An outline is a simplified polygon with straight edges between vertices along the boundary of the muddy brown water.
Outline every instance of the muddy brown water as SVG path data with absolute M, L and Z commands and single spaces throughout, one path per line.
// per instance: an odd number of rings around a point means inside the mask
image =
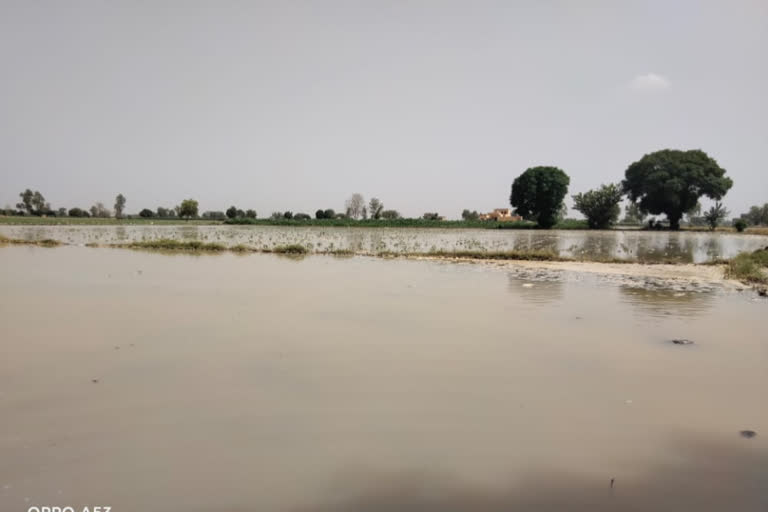
M 46 248 L 14 246 L 0 250 L 0 511 L 27 511 L 30 506 L 111 506 L 113 511 L 489 512 L 544 510 L 765 511 L 768 506 L 768 336 L 765 329 L 766 302 L 749 294 L 716 290 L 700 293 L 632 288 L 586 277 L 526 273 L 509 268 L 439 262 L 312 256 L 297 260 L 270 255 L 174 255 L 77 247 Z M 694 345 L 672 345 L 673 337 L 694 340 Z M 739 435 L 745 429 L 758 433 L 750 440 Z
M 550 251 L 564 257 L 583 259 L 616 259 L 651 261 L 673 261 L 697 263 L 732 257 L 743 251 L 749 251 L 768 246 L 768 236 L 715 232 L 653 232 L 647 231 L 523 230 L 391 228 L 295 227 L 267 226 L 126 225 L 122 226 L 0 226 L 0 234 L 12 238 L 32 240 L 50 238 L 72 245 L 121 243 L 154 239 L 198 240 L 231 246 L 242 244 L 259 249 L 270 249 L 281 245 L 300 244 L 315 252 L 326 252 L 340 249 L 372 254 L 383 251 L 399 253 L 423 253 L 433 251 Z

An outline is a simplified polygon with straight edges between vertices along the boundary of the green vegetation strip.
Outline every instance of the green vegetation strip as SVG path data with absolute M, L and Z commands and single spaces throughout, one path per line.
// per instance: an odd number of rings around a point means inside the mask
M 368 219 L 364 220 L 346 219 L 264 219 L 237 218 L 225 220 L 224 224 L 233 225 L 289 226 L 353 227 L 396 228 L 453 228 L 476 229 L 537 229 L 537 225 L 533 222 L 523 221 L 516 222 L 494 221 L 437 220 L 415 219 Z M 554 229 L 588 229 L 587 222 L 580 220 L 565 220 L 555 225 Z
M 383 251 L 376 254 L 376 256 L 385 257 L 411 257 L 434 258 L 459 259 L 496 260 L 515 260 L 538 261 L 574 261 L 569 258 L 562 257 L 553 252 L 545 251 L 440 251 L 422 252 L 402 253 Z
M 164 219 L 124 218 L 120 219 L 114 218 L 109 218 L 91 217 L 87 218 L 77 217 L 50 217 L 28 216 L 4 216 L 0 215 L 0 224 L 5 225 L 220 225 L 222 221 L 200 219 L 186 220 L 175 218 Z
M 727 263 L 726 270 L 726 274 L 729 278 L 751 283 L 764 284 L 768 284 L 768 247 L 749 253 L 742 253 L 732 259 Z
M 214 252 L 228 251 L 228 249 L 225 245 L 216 243 L 207 243 L 197 240 L 181 241 L 170 239 L 159 239 L 155 240 L 148 240 L 132 242 L 127 244 L 114 244 L 113 246 L 122 248 L 160 250 L 175 251 Z
M 55 247 L 63 244 L 57 240 L 51 239 L 32 240 L 26 239 L 13 239 L 0 235 L 0 244 L 25 245 L 31 245 L 45 247 Z

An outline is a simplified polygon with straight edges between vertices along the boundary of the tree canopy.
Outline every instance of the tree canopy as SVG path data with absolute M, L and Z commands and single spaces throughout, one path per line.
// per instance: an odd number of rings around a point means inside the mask
M 115 206 L 114 204 L 115 217 L 119 219 L 123 217 L 123 214 L 126 203 L 126 197 L 119 193 L 116 197 Z
M 50 205 L 46 203 L 42 194 L 38 191 L 33 192 L 30 188 L 19 194 L 22 201 L 15 206 L 30 215 L 41 215 L 50 209 Z
M 370 201 L 368 210 L 371 218 L 376 220 L 380 219 L 384 206 L 382 202 L 377 198 L 373 197 Z
M 346 209 L 346 215 L 351 218 L 357 219 L 363 216 L 364 209 L 367 212 L 365 205 L 365 201 L 363 195 L 358 193 L 354 193 L 347 201 L 345 205 Z
M 715 200 L 720 200 L 732 186 L 732 180 L 725 176 L 726 171 L 719 166 L 716 161 L 700 150 L 690 150 L 686 151 L 667 149 L 644 155 L 639 161 L 630 164 L 625 173 L 625 179 L 622 183 L 624 191 L 628 194 L 630 201 L 637 203 L 641 210 L 653 214 L 666 214 L 672 229 L 679 229 L 681 216 L 695 207 L 700 197 L 705 196 Z
M 528 169 L 515 180 L 512 186 L 510 202 L 518 214 L 529 220 L 534 220 L 542 228 L 551 228 L 557 221 L 559 213 L 563 205 L 563 200 L 568 190 L 570 179 L 567 174 L 557 167 L 540 166 Z
M 612 226 L 618 219 L 621 210 L 619 204 L 623 195 L 620 185 L 610 184 L 608 185 L 602 185 L 601 188 L 572 196 L 574 201 L 574 209 L 582 213 L 587 219 L 589 227 L 593 229 L 606 229 Z
M 178 216 L 187 219 L 197 217 L 198 213 L 198 202 L 193 199 L 187 199 L 183 200 L 178 208 Z
M 761 206 L 752 206 L 747 213 L 741 215 L 741 219 L 752 225 L 768 225 L 768 202 Z

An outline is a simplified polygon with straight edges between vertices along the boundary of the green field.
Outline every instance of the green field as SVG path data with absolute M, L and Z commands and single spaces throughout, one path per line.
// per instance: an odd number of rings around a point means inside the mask
M 0 225 L 213 225 L 226 224 L 235 225 L 302 226 L 388 228 L 461 228 L 484 229 L 537 229 L 536 223 L 524 221 L 512 222 L 446 220 L 438 221 L 419 219 L 372 220 L 334 219 L 233 219 L 225 221 L 195 219 L 197 220 L 127 218 L 121 219 L 107 218 L 41 217 L 33 216 L 0 216 Z M 568 219 L 556 225 L 553 229 L 587 229 L 586 221 Z
M 443 228 L 486 229 L 537 229 L 537 224 L 528 221 L 512 222 L 480 221 L 448 220 L 402 219 L 382 219 L 378 220 L 370 219 L 363 220 L 345 219 L 252 219 L 245 218 L 227 220 L 223 224 L 239 225 L 305 226 L 396 228 Z M 587 229 L 587 221 L 568 219 L 556 225 L 553 229 Z

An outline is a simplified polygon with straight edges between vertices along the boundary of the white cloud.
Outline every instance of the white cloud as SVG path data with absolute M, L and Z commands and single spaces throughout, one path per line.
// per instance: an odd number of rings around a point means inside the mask
M 667 78 L 661 75 L 654 73 L 646 73 L 648 74 L 639 75 L 634 78 L 631 83 L 631 88 L 636 91 L 643 92 L 654 92 L 663 90 L 669 88 L 671 84 Z

